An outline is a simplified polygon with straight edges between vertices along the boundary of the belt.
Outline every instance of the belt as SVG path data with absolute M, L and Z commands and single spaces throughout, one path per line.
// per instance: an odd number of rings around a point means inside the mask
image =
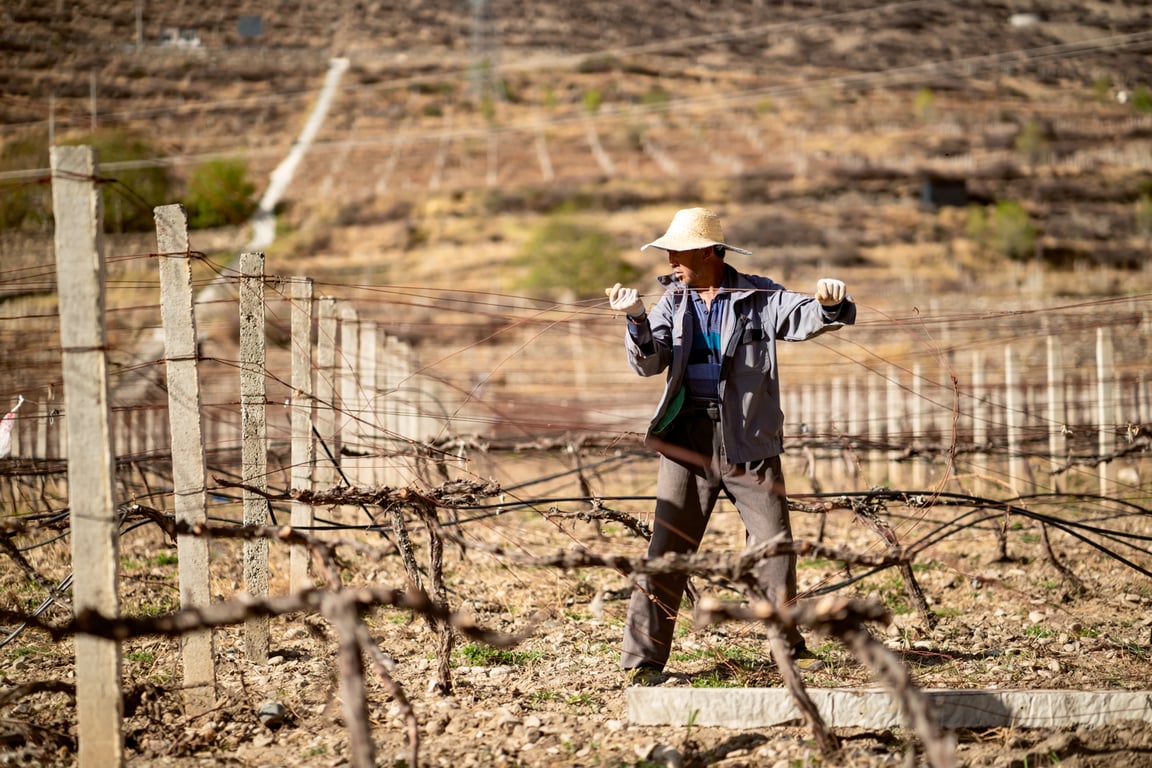
M 706 416 L 714 421 L 720 421 L 719 403 L 715 401 L 705 401 L 688 399 L 683 407 L 681 412 L 694 415 Z

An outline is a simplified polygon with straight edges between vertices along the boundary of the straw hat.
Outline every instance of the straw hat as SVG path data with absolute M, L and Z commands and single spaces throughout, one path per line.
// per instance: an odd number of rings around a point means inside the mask
M 642 251 L 650 247 L 655 247 L 670 251 L 689 251 L 716 245 L 722 245 L 728 250 L 743 254 L 750 255 L 748 251 L 728 245 L 723 242 L 723 233 L 719 218 L 715 212 L 704 208 L 680 209 L 675 215 L 671 224 L 665 234 L 656 240 L 641 247 Z

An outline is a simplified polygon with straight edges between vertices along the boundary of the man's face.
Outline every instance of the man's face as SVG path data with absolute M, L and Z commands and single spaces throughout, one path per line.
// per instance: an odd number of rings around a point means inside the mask
M 674 274 L 677 279 L 686 286 L 694 288 L 701 287 L 709 287 L 709 281 L 712 275 L 712 260 L 716 258 L 713 254 L 713 249 L 709 247 L 687 251 L 668 251 L 668 258 Z

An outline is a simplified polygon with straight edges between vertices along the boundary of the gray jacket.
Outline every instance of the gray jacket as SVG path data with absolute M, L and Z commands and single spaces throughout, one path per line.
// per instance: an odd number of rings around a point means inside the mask
M 721 346 L 724 354 L 719 383 L 721 434 L 728 462 L 735 464 L 754 461 L 782 454 L 784 418 L 780 403 L 776 340 L 801 341 L 855 322 L 857 306 L 848 298 L 831 314 L 811 296 L 790 291 L 768 278 L 740 273 L 728 264 L 725 286 L 733 286 L 722 323 Z M 665 390 L 647 431 L 645 443 L 652 443 L 655 431 L 681 387 L 686 370 L 692 334 L 687 288 L 669 275 L 658 278 L 666 290 L 641 324 L 632 326 L 625 335 L 629 364 L 641 376 L 651 376 L 667 370 Z

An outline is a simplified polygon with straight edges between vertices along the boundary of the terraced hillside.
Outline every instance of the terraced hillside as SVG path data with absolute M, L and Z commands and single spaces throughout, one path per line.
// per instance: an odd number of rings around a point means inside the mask
M 496 351 L 452 356 L 432 373 L 468 392 L 482 378 L 508 398 L 604 410 L 592 387 L 570 390 L 590 369 L 628 402 L 626 423 L 645 410 L 652 394 L 618 366 L 603 371 L 618 330 L 595 304 L 599 285 L 525 289 L 525 249 L 552 220 L 605 233 L 621 258 L 649 276 L 660 270 L 634 250 L 661 230 L 676 207 L 701 203 L 722 209 L 731 239 L 757 254 L 741 264 L 802 288 L 824 271 L 837 271 L 873 308 L 897 313 L 961 306 L 970 312 L 1140 291 L 1147 282 L 1152 133 L 1149 10 L 1139 2 L 1047 3 L 1041 17 L 1011 2 L 725 2 L 619 3 L 426 2 L 410 8 L 384 3 L 264 3 L 260 36 L 246 39 L 239 34 L 246 4 L 139 6 L 129 2 L 7 3 L 2 26 L 0 140 L 7 147 L 30 135 L 80 139 L 93 126 L 119 126 L 150 137 L 178 177 L 212 156 L 242 156 L 260 187 L 296 138 L 332 56 L 351 60 L 332 112 L 286 195 L 278 239 L 268 250 L 270 272 L 314 276 L 321 290 L 356 300 L 362 318 L 384 320 L 392 332 L 436 348 L 483 342 Z M 149 235 L 111 239 L 114 350 L 123 366 L 135 366 L 133 333 L 156 324 L 154 301 L 147 293 Z M 51 251 L 48 230 L 3 233 L 7 269 L 5 317 L 51 314 Z M 1027 255 L 974 230 L 966 208 L 922 204 L 941 182 L 964 182 L 963 199 L 982 206 L 1018 205 L 1036 236 Z M 52 321 L 6 322 L 10 367 L 0 395 L 14 395 L 11 370 L 32 371 L 33 388 L 54 381 Z M 246 241 L 242 230 L 197 233 L 192 243 L 227 263 Z M 886 329 L 856 337 L 891 361 L 911 352 Z M 6 167 L 0 191 L 39 180 L 47 159 Z M 219 357 L 231 360 L 235 321 L 226 318 L 206 329 Z M 561 319 L 534 320 L 504 329 L 507 314 L 541 312 L 557 299 Z M 182 29 L 195 46 L 160 44 L 170 29 Z M 580 333 L 562 319 L 572 311 L 596 320 Z M 458 291 L 479 292 L 496 309 L 481 311 Z M 568 338 L 588 334 L 587 353 Z M 556 361 L 555 345 L 576 351 Z M 826 362 L 819 351 L 800 364 Z

